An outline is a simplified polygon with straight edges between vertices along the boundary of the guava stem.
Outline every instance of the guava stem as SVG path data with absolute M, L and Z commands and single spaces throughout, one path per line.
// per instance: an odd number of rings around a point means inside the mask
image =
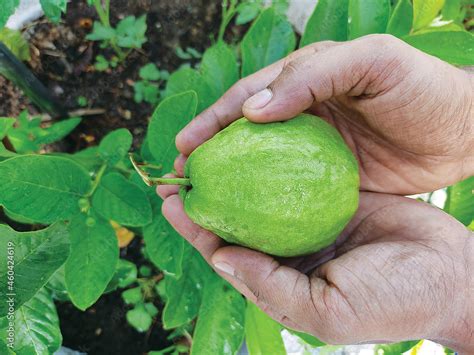
M 191 186 L 191 182 L 189 178 L 150 178 L 150 181 L 158 185 L 174 185 Z

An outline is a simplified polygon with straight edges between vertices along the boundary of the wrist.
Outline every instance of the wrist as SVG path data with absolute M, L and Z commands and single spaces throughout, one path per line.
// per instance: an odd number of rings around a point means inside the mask
M 462 255 L 459 255 L 459 260 L 463 261 L 464 266 L 462 271 L 458 272 L 463 274 L 454 276 L 460 281 L 457 284 L 456 297 L 451 301 L 452 308 L 447 311 L 445 317 L 443 317 L 441 329 L 438 334 L 432 340 L 462 354 L 474 354 L 474 269 L 474 233 L 466 229 L 462 236 L 463 240 L 460 244 Z M 457 268 L 453 266 L 453 271 L 458 273 Z

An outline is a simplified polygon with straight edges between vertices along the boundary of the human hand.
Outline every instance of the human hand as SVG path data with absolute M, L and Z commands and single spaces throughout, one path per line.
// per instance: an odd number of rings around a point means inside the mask
M 255 122 L 279 121 L 288 119 L 305 110 L 322 117 L 338 129 L 359 161 L 362 190 L 402 194 L 410 194 L 431 191 L 454 183 L 474 174 L 474 76 L 420 51 L 389 35 L 371 35 L 348 43 L 319 42 L 296 51 L 286 58 L 238 82 L 215 104 L 195 118 L 176 138 L 177 147 L 182 154 L 176 165 L 177 171 L 181 173 L 185 159 L 194 149 L 230 123 L 243 115 Z
M 217 236 L 193 223 L 185 214 L 175 186 L 160 186 L 159 191 L 164 200 L 163 213 L 177 231 L 196 247 L 217 272 L 247 297 L 276 320 L 291 328 L 309 333 L 330 344 L 351 344 L 363 342 L 394 342 L 417 339 L 431 339 L 460 352 L 474 353 L 474 277 L 472 271 L 474 267 L 474 235 L 452 217 L 432 206 L 400 196 L 362 192 L 358 212 L 334 245 L 314 255 L 302 258 L 278 260 L 259 252 L 236 246 L 229 246 Z

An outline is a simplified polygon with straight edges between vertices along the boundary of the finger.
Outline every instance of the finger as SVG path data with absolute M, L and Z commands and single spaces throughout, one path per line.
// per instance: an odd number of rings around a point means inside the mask
M 360 95 L 368 84 L 370 84 L 376 75 L 380 75 L 380 67 L 373 64 L 383 62 L 379 54 L 384 52 L 384 48 L 395 41 L 389 36 L 380 35 L 376 37 L 368 37 L 338 45 L 329 46 L 324 50 L 314 51 L 286 62 L 281 72 L 267 87 L 250 98 L 243 104 L 243 112 L 246 117 L 255 122 L 266 122 L 289 119 L 306 110 L 315 103 L 320 103 L 334 97 L 346 94 L 353 95 Z
M 252 292 L 256 304 L 278 321 L 287 324 L 291 327 L 297 326 L 296 320 L 306 319 L 311 304 L 310 295 L 308 291 L 309 283 L 308 277 L 294 269 L 280 264 L 270 256 L 245 248 L 233 246 L 227 246 L 216 251 L 211 260 L 214 267 L 218 270 L 229 280 L 238 280 Z
M 182 200 L 178 195 L 172 195 L 164 200 L 162 207 L 162 214 L 180 235 L 181 235 L 198 250 L 207 261 L 209 261 L 211 256 L 216 250 L 224 245 L 224 241 L 213 233 L 202 228 L 198 225 L 191 221 L 185 212 Z
M 188 155 L 198 146 L 213 136 L 232 122 L 243 116 L 242 106 L 246 100 L 269 85 L 280 73 L 286 62 L 307 54 L 336 44 L 333 42 L 320 42 L 300 49 L 294 52 L 287 57 L 264 68 L 259 71 L 240 80 L 229 89 L 217 102 L 194 118 L 176 137 L 176 145 L 179 151 L 184 155 Z
M 162 209 L 163 216 L 166 218 L 176 231 L 186 239 L 189 243 L 199 251 L 206 261 L 210 263 L 210 259 L 212 255 L 216 250 L 225 245 L 225 242 L 220 238 L 214 234 L 202 228 L 190 220 L 184 211 L 183 204 L 179 196 L 175 195 L 169 197 L 163 202 Z M 228 281 L 251 301 L 255 301 L 255 297 L 245 284 L 238 280 L 234 279 Z M 222 275 L 222 272 L 215 270 Z
M 181 188 L 177 185 L 158 185 L 156 189 L 157 194 L 163 199 L 165 199 L 170 196 L 179 193 L 179 188 Z M 176 175 L 172 174 L 167 174 L 162 177 L 167 178 L 171 178 L 176 177 Z
M 174 163 L 174 167 L 176 171 L 178 176 L 184 176 L 184 166 L 186 162 L 187 158 L 187 157 L 181 154 L 179 154 L 175 160 Z

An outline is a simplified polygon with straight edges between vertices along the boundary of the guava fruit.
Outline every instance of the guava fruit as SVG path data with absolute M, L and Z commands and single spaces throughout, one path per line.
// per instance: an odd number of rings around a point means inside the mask
M 359 183 L 358 166 L 355 158 L 336 129 L 320 118 L 305 113 L 287 121 L 263 124 L 253 123 L 244 118 L 236 121 L 196 149 L 189 157 L 185 166 L 185 177 L 190 179 L 191 185 L 184 194 L 185 211 L 194 222 L 231 243 L 237 244 L 277 256 L 288 257 L 313 253 L 333 243 L 358 208 Z

